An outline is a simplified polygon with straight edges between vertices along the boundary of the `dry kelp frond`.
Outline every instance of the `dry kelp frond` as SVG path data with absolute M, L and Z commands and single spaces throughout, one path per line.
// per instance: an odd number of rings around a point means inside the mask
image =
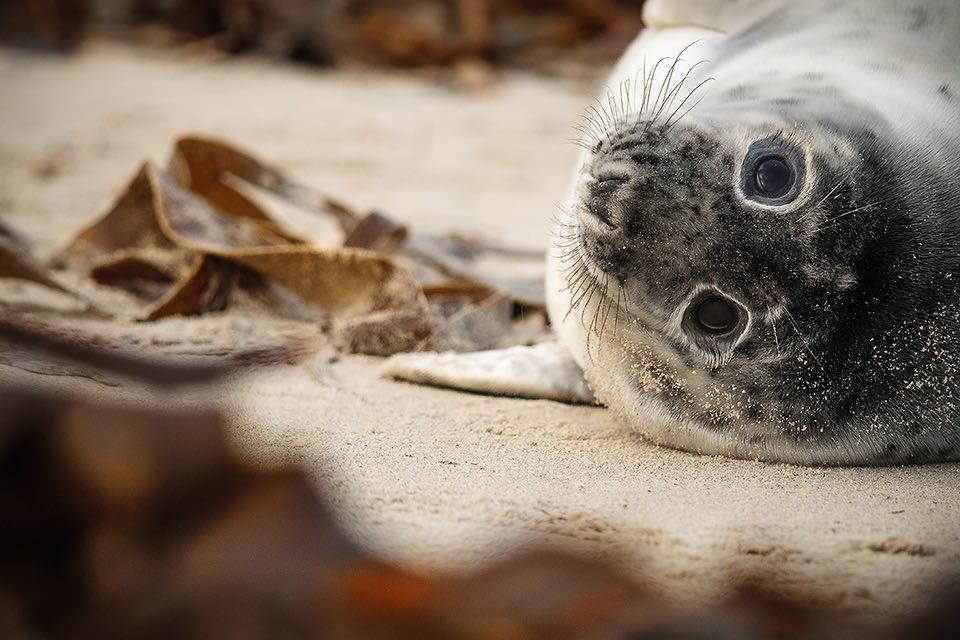
M 97 282 L 145 294 L 134 316 L 148 321 L 173 315 L 196 314 L 229 308 L 230 288 L 241 287 L 251 278 L 240 278 L 240 273 L 253 274 L 290 292 L 333 323 L 351 323 L 370 315 L 374 318 L 386 334 L 394 320 L 413 329 L 400 335 L 396 332 L 364 344 L 377 344 L 371 351 L 386 354 L 413 349 L 429 337 L 431 328 L 426 301 L 413 277 L 388 257 L 360 248 L 320 248 L 308 246 L 280 226 L 262 209 L 224 181 L 227 174 L 285 194 L 283 177 L 223 144 L 192 139 L 179 141 L 170 174 L 148 163 L 142 166 L 110 211 L 77 236 L 56 260 L 62 266 L 87 270 Z
M 60 275 L 35 262 L 7 238 L 0 236 L 0 278 L 15 278 L 33 282 L 87 301 L 88 308 L 101 316 L 148 322 L 176 316 L 242 313 L 309 322 L 324 328 L 332 342 L 344 351 L 385 356 L 429 347 L 467 351 L 535 341 L 545 333 L 541 279 L 515 280 L 486 273 L 475 265 L 476 256 L 510 249 L 453 239 L 439 239 L 417 234 L 380 212 L 362 214 L 224 142 L 187 136 L 177 141 L 167 170 L 145 162 L 106 213 L 76 235 L 52 262 Z M 322 247 L 308 242 L 279 221 L 263 201 L 263 193 L 336 225 L 340 238 Z M 539 263 L 542 255 L 524 257 Z
M 112 344 L 95 335 L 0 315 L 0 363 L 22 365 L 27 358 L 39 364 L 34 370 L 42 369 L 43 365 L 52 362 L 86 365 L 86 374 L 106 373 L 143 382 L 155 387 L 168 389 L 190 387 L 216 381 L 245 367 L 294 362 L 316 350 L 308 335 L 291 336 L 279 334 L 274 344 L 252 346 L 235 343 L 235 349 L 214 354 L 215 358 L 202 358 L 203 352 L 195 354 L 193 358 L 159 358 L 157 354 L 151 356 L 133 352 L 117 344 Z M 17 362 L 9 361 L 12 352 L 17 352 Z

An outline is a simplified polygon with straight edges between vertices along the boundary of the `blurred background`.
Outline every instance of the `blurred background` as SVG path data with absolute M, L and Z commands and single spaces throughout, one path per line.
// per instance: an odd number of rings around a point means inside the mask
M 960 466 L 896 469 L 809 469 L 696 456 L 651 446 L 604 408 L 471 395 L 395 383 L 380 376 L 381 355 L 424 348 L 470 351 L 550 339 L 543 307 L 543 256 L 578 153 L 576 126 L 611 66 L 642 26 L 637 0 L 5 0 L 0 8 L 0 636 L 4 638 L 609 638 L 940 638 L 956 629 L 957 599 L 942 591 L 960 574 Z M 372 262 L 394 264 L 412 293 L 389 306 L 332 304 L 312 281 L 317 263 L 248 268 L 240 245 L 199 251 L 212 227 L 207 206 L 247 225 L 241 236 L 267 245 L 294 244 L 334 257 L 364 246 Z M 157 176 L 180 198 L 193 242 L 175 246 L 155 230 Z M 338 292 L 355 303 L 379 298 L 369 280 Z
M 8 46 L 0 61 L 0 79 L 7 95 L 0 116 L 2 206 L 46 257 L 78 227 L 48 214 L 66 205 L 89 209 L 89 221 L 143 156 L 161 158 L 174 137 L 190 132 L 223 137 L 252 149 L 360 208 L 381 208 L 426 231 L 482 234 L 541 251 L 575 157 L 576 123 L 611 66 L 640 28 L 640 1 L 582 0 L 9 0 L 0 4 L 0 41 Z M 84 172 L 73 171 L 82 160 Z
M 6 39 L 17 44 L 69 51 L 79 46 L 90 32 L 162 27 L 170 32 L 164 37 L 183 40 L 203 39 L 226 52 L 256 51 L 270 56 L 326 66 L 357 64 L 408 67 L 443 67 L 474 63 L 555 71 L 566 65 L 582 65 L 613 60 L 638 30 L 641 1 L 593 0 L 104 0 L 8 0 L 0 10 Z

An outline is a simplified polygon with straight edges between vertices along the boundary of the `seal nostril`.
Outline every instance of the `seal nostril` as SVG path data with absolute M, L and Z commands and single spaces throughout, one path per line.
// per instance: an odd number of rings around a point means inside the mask
M 614 177 L 595 181 L 589 185 L 589 193 L 584 202 L 586 210 L 597 219 L 610 229 L 615 229 L 616 227 L 611 218 L 610 206 L 610 200 L 614 193 L 627 182 L 627 178 Z
M 616 225 L 611 221 L 607 201 L 605 198 L 598 196 L 592 196 L 586 203 L 586 209 L 591 214 L 609 229 L 616 229 Z
M 627 178 L 610 178 L 602 180 L 596 182 L 592 187 L 594 193 L 606 194 L 609 195 L 627 183 Z

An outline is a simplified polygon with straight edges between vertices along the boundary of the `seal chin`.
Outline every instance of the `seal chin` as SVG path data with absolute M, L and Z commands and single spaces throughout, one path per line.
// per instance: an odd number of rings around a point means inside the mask
M 597 399 L 611 408 L 647 441 L 657 445 L 704 455 L 719 455 L 736 458 L 800 464 L 843 464 L 856 462 L 856 458 L 840 448 L 821 442 L 805 443 L 787 436 L 774 425 L 755 422 L 744 415 L 742 400 L 717 390 L 709 376 L 695 370 L 690 370 L 676 352 L 666 348 L 657 336 L 629 322 L 615 335 L 609 334 L 602 340 L 588 341 L 584 324 L 568 319 L 556 328 L 562 342 L 571 346 Z M 730 421 L 719 427 L 715 422 L 685 415 L 667 398 L 681 396 L 695 397 L 702 394 L 715 404 L 714 415 L 725 412 Z M 602 309 L 602 301 L 595 306 Z

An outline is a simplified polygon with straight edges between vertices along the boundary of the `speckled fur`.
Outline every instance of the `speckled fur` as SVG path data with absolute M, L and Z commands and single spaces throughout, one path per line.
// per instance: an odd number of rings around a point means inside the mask
M 861 0 L 799 3 L 692 0 L 651 0 L 645 12 L 650 28 L 628 52 L 610 80 L 610 98 L 590 114 L 584 152 L 557 235 L 560 239 L 548 277 L 549 306 L 561 339 L 582 366 L 597 395 L 657 443 L 705 453 L 807 464 L 894 464 L 960 460 L 960 98 L 960 3 L 951 0 L 927 1 Z M 799 198 L 784 207 L 761 205 L 744 198 L 739 185 L 740 167 L 749 146 L 761 138 L 789 145 L 804 156 L 807 172 Z M 678 320 L 690 298 L 708 286 L 739 300 L 750 313 L 748 330 L 736 343 L 710 349 L 683 334 Z M 658 110 L 655 95 L 672 96 L 669 108 Z M 653 87 L 642 109 L 644 77 Z M 690 93 L 684 109 L 667 116 Z

